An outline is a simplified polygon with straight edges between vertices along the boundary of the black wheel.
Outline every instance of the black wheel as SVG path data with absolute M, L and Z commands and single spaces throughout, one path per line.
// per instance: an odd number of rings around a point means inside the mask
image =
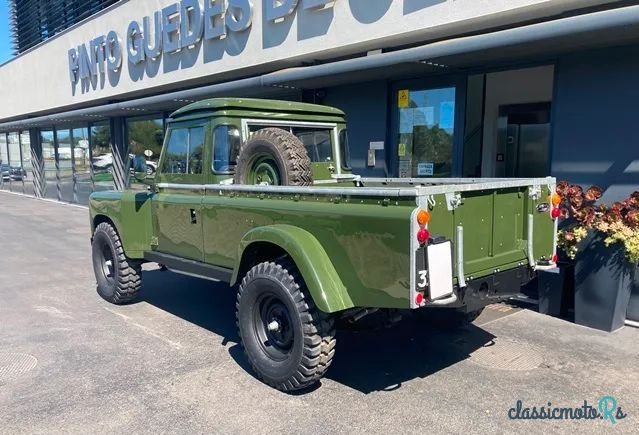
M 236 166 L 234 184 L 244 184 L 253 185 L 258 184 L 307 186 L 312 184 L 311 162 L 308 156 L 306 149 L 300 140 L 293 134 L 284 130 L 276 128 L 266 128 L 256 132 L 241 148 Z
M 101 223 L 96 228 L 93 236 L 92 249 L 93 265 L 97 283 L 97 290 L 100 296 L 109 302 L 116 304 L 126 303 L 135 298 L 141 287 L 141 262 L 126 258 L 118 233 L 110 223 Z
M 306 388 L 317 382 L 325 374 L 333 359 L 336 344 L 333 317 L 319 311 L 313 303 L 301 277 L 294 266 L 290 264 L 281 265 L 271 262 L 263 262 L 252 268 L 245 276 L 239 288 L 236 306 L 236 312 L 239 335 L 247 357 L 258 377 L 265 383 L 282 391 L 292 391 Z

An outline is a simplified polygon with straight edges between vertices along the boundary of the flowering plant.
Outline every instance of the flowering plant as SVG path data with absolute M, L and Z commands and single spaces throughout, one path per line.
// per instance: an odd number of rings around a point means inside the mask
M 564 220 L 561 230 L 558 235 L 558 244 L 570 259 L 574 259 L 578 251 L 578 245 L 586 236 L 589 230 L 595 230 L 601 232 L 604 236 L 604 242 L 606 246 L 616 243 L 623 243 L 627 259 L 634 264 L 639 264 L 639 191 L 635 191 L 626 200 L 616 202 L 609 206 L 597 203 L 602 194 L 602 189 L 594 185 L 585 191 L 578 185 L 572 185 L 565 181 L 560 181 L 557 186 L 556 191 L 560 198 L 559 208 L 560 212 L 560 218 Z

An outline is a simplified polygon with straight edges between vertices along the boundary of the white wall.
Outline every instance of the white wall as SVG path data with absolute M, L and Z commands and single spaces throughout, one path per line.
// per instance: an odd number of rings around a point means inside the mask
M 149 16 L 176 0 L 130 0 L 120 2 L 116 6 L 73 27 L 0 67 L 0 120 L 26 114 L 43 113 L 55 108 L 70 108 L 119 96 L 141 94 L 150 89 L 155 92 L 201 83 L 228 80 L 230 71 L 242 70 L 242 76 L 298 64 L 303 60 L 309 61 L 361 52 L 376 48 L 449 36 L 495 26 L 515 23 L 596 3 L 606 3 L 613 0 L 336 0 L 334 6 L 323 10 L 304 10 L 304 0 L 299 0 L 297 11 L 281 23 L 275 24 L 264 19 L 263 3 L 270 0 L 252 0 L 254 7 L 252 28 L 222 40 L 213 40 L 197 44 L 194 48 L 135 67 L 126 60 L 126 32 L 129 22 L 136 19 L 141 25 L 143 16 Z M 67 51 L 106 33 L 114 29 L 123 41 L 124 57 L 121 69 L 117 74 L 106 77 L 87 89 L 70 84 Z
M 486 81 L 482 165 L 482 176 L 490 177 L 495 175 L 497 137 L 499 111 L 499 107 L 503 105 L 534 103 L 552 101 L 554 77 L 554 65 L 507 71 L 487 74 Z

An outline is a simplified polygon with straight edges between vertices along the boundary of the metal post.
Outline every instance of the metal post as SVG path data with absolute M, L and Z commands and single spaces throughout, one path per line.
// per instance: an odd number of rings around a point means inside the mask
M 9 143 L 9 133 L 5 132 L 6 149 L 7 155 L 7 163 L 9 172 L 9 176 L 8 181 L 9 179 L 9 191 L 13 191 L 12 185 L 11 170 L 11 163 L 10 165 L 11 159 Z
M 113 160 L 113 173 L 116 190 L 123 190 L 127 187 L 128 172 L 127 168 L 128 162 L 128 157 L 126 153 L 126 145 L 124 142 L 124 127 L 123 129 L 124 119 L 121 117 L 115 117 L 110 119 L 110 124 Z
M 89 166 L 91 185 L 91 191 L 94 192 L 95 190 L 95 176 L 93 166 L 93 151 L 94 143 L 92 129 L 94 124 L 90 123 L 88 125 L 88 138 L 89 146 L 88 144 L 89 160 Z
M 72 181 L 72 203 L 78 203 L 77 190 L 76 164 L 75 161 L 75 141 L 73 132 L 73 128 L 69 128 L 69 132 L 71 156 Z
M 4 178 L 0 170 L 0 189 L 4 189 Z M 5 144 L 5 150 L 7 153 L 8 155 L 8 144 Z M 0 160 L 0 164 L 4 163 L 1 158 Z M 0 154 L 1 156 L 1 152 Z
M 59 147 L 57 135 L 57 129 L 55 126 L 53 129 L 53 135 L 54 155 L 56 171 L 56 187 L 57 197 L 58 201 L 62 202 L 61 179 L 59 160 L 59 154 L 58 149 Z
M 44 170 L 43 166 L 41 140 L 39 129 L 29 129 L 30 139 L 30 144 L 31 162 L 33 178 L 34 195 L 39 198 L 45 196 L 43 185 L 44 175 L 43 177 Z
M 23 194 L 26 194 L 25 187 L 24 178 L 26 171 L 24 168 L 24 163 L 22 147 L 22 132 L 18 130 L 18 142 L 20 157 L 20 163 L 21 171 L 25 172 L 21 175 L 22 191 Z

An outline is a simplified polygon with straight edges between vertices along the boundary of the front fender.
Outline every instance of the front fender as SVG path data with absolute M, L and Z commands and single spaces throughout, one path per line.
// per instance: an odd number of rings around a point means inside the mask
M 284 250 L 292 258 L 303 278 L 316 306 L 321 310 L 328 313 L 335 312 L 354 307 L 353 303 L 344 285 L 325 250 L 316 238 L 309 232 L 298 227 L 282 224 L 273 225 L 255 228 L 248 232 L 241 241 L 238 250 L 237 262 L 232 275 L 231 286 L 236 283 L 244 254 L 254 242 L 265 242 L 273 244 Z
M 151 194 L 147 192 L 125 190 L 127 191 L 105 191 L 93 193 L 90 197 L 89 206 L 92 229 L 96 218 L 106 218 L 114 224 L 122 242 L 125 253 L 130 258 L 140 259 L 144 257 L 144 252 L 151 249 L 152 220 L 151 215 Z

